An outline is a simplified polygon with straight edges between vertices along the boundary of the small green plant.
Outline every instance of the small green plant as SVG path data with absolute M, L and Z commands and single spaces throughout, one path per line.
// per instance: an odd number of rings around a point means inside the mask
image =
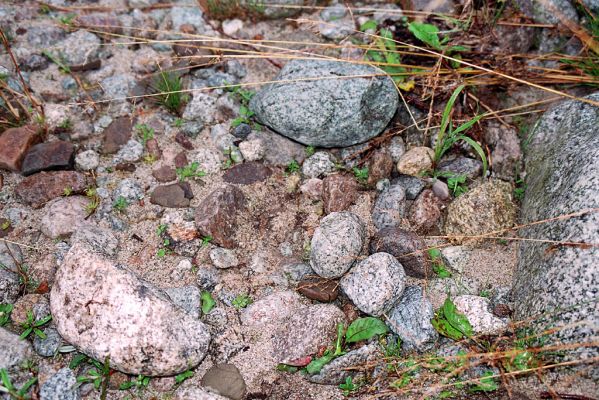
M 182 182 L 189 178 L 200 178 L 206 176 L 205 172 L 199 169 L 199 162 L 193 162 L 192 163 L 184 167 L 176 169 L 176 173 L 180 181 Z
M 8 219 L 4 221 L 0 224 L 0 230 L 4 230 L 5 231 L 9 229 L 11 225 L 10 219 L 9 221 Z
M 399 389 L 408 385 L 417 374 L 420 371 L 421 367 L 414 359 L 410 358 L 408 359 L 397 363 L 395 367 L 397 369 L 403 371 L 399 376 L 400 377 L 389 385 L 393 388 Z
M 9 322 L 11 313 L 14 307 L 12 304 L 6 304 L 2 303 L 1 305 L 0 303 L 0 327 L 4 326 Z
M 431 321 L 434 328 L 442 335 L 455 340 L 460 340 L 466 337 L 471 337 L 473 334 L 473 329 L 466 316 L 458 312 L 456 307 L 449 297 L 447 297 L 442 307 L 436 312 L 434 317 Z
M 96 211 L 100 204 L 100 198 L 98 194 L 97 193 L 96 188 L 90 187 L 85 190 L 85 194 L 89 201 L 85 208 L 88 215 L 90 215 Z
M 368 167 L 358 168 L 360 167 L 354 167 L 353 170 L 354 175 L 359 182 L 364 183 L 368 180 L 369 172 L 369 171 Z
M 247 90 L 238 85 L 233 85 L 226 88 L 230 93 L 233 98 L 237 99 L 240 103 L 239 116 L 232 120 L 231 125 L 232 127 L 236 127 L 243 123 L 250 125 L 253 127 L 259 125 L 252 119 L 255 114 L 249 107 L 249 103 L 252 98 L 256 93 L 253 91 Z
M 526 184 L 523 179 L 519 176 L 518 176 L 515 182 L 515 187 L 513 192 L 514 198 L 518 200 L 518 201 L 522 201 L 524 198 L 525 193 L 526 189 Z
M 175 376 L 175 380 L 176 384 L 180 384 L 186 380 L 194 376 L 194 375 L 193 371 L 189 370 L 187 370 Z
M 216 303 L 212 296 L 210 292 L 204 290 L 201 294 L 201 309 L 203 314 L 209 314 L 212 310 L 215 307 Z
M 208 246 L 208 245 L 213 239 L 213 237 L 211 236 L 204 236 L 203 238 L 202 236 L 201 247 L 203 247 Z
M 479 296 L 482 297 L 484 297 L 489 298 L 490 296 L 490 291 L 487 289 L 483 289 L 479 292 Z
M 248 108 L 247 106 L 241 105 L 239 111 L 239 116 L 237 117 L 231 121 L 231 126 L 236 127 L 243 123 L 250 125 L 252 124 L 252 122 L 250 118 L 254 116 L 255 113 Z
M 488 392 L 497 390 L 499 387 L 492 371 L 486 371 L 483 375 L 478 382 L 472 383 L 469 389 L 470 392 Z
M 434 49 L 446 55 L 457 59 L 461 59 L 461 55 L 455 53 L 468 50 L 465 46 L 448 46 L 447 44 L 451 38 L 447 37 L 447 36 L 441 39 L 439 29 L 434 25 L 415 21 L 408 24 L 408 28 L 414 35 L 417 38 Z M 460 62 L 451 61 L 451 65 L 455 68 L 459 67 Z
M 157 227 L 156 232 L 157 236 L 161 237 L 166 231 L 168 227 L 168 225 L 166 224 L 161 224 Z
M 154 133 L 155 133 L 154 129 L 151 128 L 145 124 L 137 124 L 135 127 L 137 130 L 143 145 L 145 148 L 147 141 L 153 139 L 154 137 Z
M 442 258 L 441 253 L 438 249 L 434 248 L 428 250 L 429 258 L 430 256 L 433 272 L 440 278 L 448 278 L 452 276 L 451 272 L 448 271 Z
M 312 156 L 315 152 L 315 147 L 313 146 L 307 146 L 305 149 L 305 153 L 307 158 L 308 157 Z
M 64 120 L 58 125 L 58 129 L 59 128 L 64 131 L 68 131 L 72 130 L 73 126 L 73 124 L 70 118 L 68 118 Z
M 70 68 L 66 65 L 66 62 L 62 56 L 57 56 L 53 54 L 49 51 L 48 50 L 44 50 L 43 49 L 42 54 L 43 55 L 51 61 L 58 66 L 59 70 L 60 71 L 64 73 L 71 73 L 71 72 Z
M 368 50 L 365 55 L 365 60 L 375 62 L 378 67 L 384 71 L 391 77 L 398 87 L 405 90 L 409 90 L 413 87 L 414 81 L 406 82 L 407 70 L 401 64 L 401 57 L 394 40 L 392 31 L 382 27 L 374 41 L 374 46 L 378 50 Z M 376 29 L 377 25 L 375 21 L 369 21 L 361 25 L 361 31 Z
M 162 71 L 156 78 L 154 82 L 153 89 L 157 95 L 158 103 L 160 104 L 172 112 L 178 112 L 184 103 L 188 101 L 188 96 L 182 94 L 183 85 L 182 84 L 182 78 L 175 73 Z
M 121 383 L 119 387 L 120 390 L 127 390 L 132 388 L 143 389 L 148 387 L 151 378 L 147 376 L 141 375 L 139 375 L 133 380 Z
M 31 378 L 22 386 L 18 388 L 13 384 L 8 373 L 7 369 L 3 368 L 0 371 L 0 393 L 7 393 L 12 399 L 19 400 L 27 400 L 31 398 L 29 395 L 32 386 L 37 382 L 38 378 L 36 377 Z
M 70 187 L 65 187 L 63 190 L 63 196 L 67 197 L 71 195 L 73 191 L 74 190 Z
M 69 13 L 58 18 L 61 24 L 71 27 L 73 25 L 73 21 L 77 16 L 77 15 L 73 13 Z
M 300 170 L 300 166 L 298 162 L 295 160 L 293 160 L 289 162 L 286 167 L 286 173 L 288 174 L 292 174 L 296 173 Z
M 254 302 L 250 296 L 244 294 L 240 294 L 232 301 L 232 305 L 237 309 L 245 308 Z
M 353 381 L 352 376 L 347 376 L 345 382 L 339 385 L 339 388 L 343 390 L 343 394 L 344 396 L 348 396 L 353 392 L 359 389 L 359 385 L 356 385 Z
M 38 13 L 43 14 L 41 15 L 46 15 L 50 13 L 51 11 L 50 7 L 46 4 L 40 4 L 38 9 Z
M 122 212 L 126 209 L 129 204 L 127 200 L 122 196 L 119 196 L 115 201 L 113 204 L 113 208 L 120 212 Z
M 173 126 L 177 128 L 181 128 L 183 126 L 184 122 L 185 121 L 181 118 L 175 118 L 174 123 L 173 121 Z
M 452 94 L 442 114 L 442 119 L 434 150 L 434 163 L 436 166 L 444 154 L 457 142 L 462 140 L 469 144 L 481 158 L 483 165 L 483 176 L 486 176 L 488 165 L 485 154 L 481 146 L 471 138 L 463 134 L 482 118 L 481 114 L 455 128 L 451 118 L 451 112 L 454 104 L 465 85 L 460 85 Z
M 23 340 L 33 333 L 41 339 L 45 339 L 47 337 L 44 333 L 40 328 L 51 320 L 53 316 L 49 315 L 36 321 L 32 311 L 28 311 L 26 320 L 21 326 L 24 330 L 19 337 L 19 339 Z
M 448 187 L 451 191 L 455 198 L 467 192 L 469 187 L 466 185 L 466 181 L 467 177 L 464 175 L 453 175 L 447 178 L 447 183 Z

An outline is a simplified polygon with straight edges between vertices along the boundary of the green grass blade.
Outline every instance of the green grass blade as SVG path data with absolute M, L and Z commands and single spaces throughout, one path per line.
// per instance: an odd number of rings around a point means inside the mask
M 472 147 L 480 157 L 483 164 L 483 178 L 484 176 L 485 178 L 488 167 L 488 163 L 484 151 L 480 145 L 475 141 L 471 138 L 463 135 L 461 135 L 460 139 L 462 139 L 472 146 Z

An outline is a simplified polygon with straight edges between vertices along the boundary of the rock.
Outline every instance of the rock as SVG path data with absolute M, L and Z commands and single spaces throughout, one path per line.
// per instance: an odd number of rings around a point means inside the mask
M 118 252 L 119 242 L 117 238 L 109 231 L 101 228 L 93 223 L 86 223 L 79 226 L 78 228 L 71 237 L 71 244 L 81 243 L 86 246 L 90 247 L 94 251 L 108 258 L 115 258 Z
M 196 227 L 203 236 L 211 236 L 214 243 L 227 248 L 232 248 L 236 246 L 233 236 L 237 228 L 237 214 L 245 211 L 246 207 L 246 200 L 245 196 L 241 190 L 234 186 L 228 185 L 223 188 L 215 190 L 204 199 L 196 209 L 195 216 Z
M 458 197 L 449 205 L 445 227 L 445 232 L 449 235 L 479 235 L 512 227 L 515 220 L 516 210 L 512 200 L 512 188 L 510 184 L 502 181 L 491 180 Z
M 267 327 L 278 325 L 297 312 L 301 308 L 305 307 L 300 295 L 293 291 L 276 292 L 256 301 L 245 308 L 241 315 L 242 324 L 252 330 L 261 333 L 265 333 Z
M 192 285 L 165 289 L 165 291 L 174 304 L 176 305 L 196 319 L 200 319 L 201 305 L 201 293 L 198 287 Z
M 67 236 L 76 231 L 81 224 L 83 224 L 88 214 L 87 207 L 90 201 L 88 198 L 81 196 L 70 196 L 54 200 L 46 205 L 44 213 L 40 223 L 40 229 L 44 235 L 52 239 Z
M 308 375 L 307 378 L 310 382 L 329 385 L 338 385 L 345 382 L 346 378 L 350 377 L 354 378 L 359 371 L 355 368 L 366 364 L 370 361 L 374 361 L 377 357 L 381 356 L 378 343 L 371 343 L 349 352 L 335 359 L 323 367 L 318 374 L 312 375 Z
M 255 162 L 246 162 L 235 165 L 226 171 L 223 175 L 223 180 L 228 183 L 246 185 L 264 181 L 272 174 L 272 171 L 266 166 L 260 163 L 253 161 Z
M 299 282 L 297 289 L 299 293 L 312 300 L 316 300 L 322 302 L 332 302 L 338 297 L 338 282 L 328 279 L 316 277 L 308 277 Z
M 434 313 L 432 305 L 428 299 L 424 296 L 422 288 L 418 286 L 411 286 L 405 288 L 400 301 L 389 311 L 387 323 L 391 330 L 400 337 L 403 349 L 408 352 L 413 351 L 423 352 L 431 349 L 438 337 L 437 332 L 431 323 Z
M 283 265 L 281 269 L 288 278 L 290 280 L 293 282 L 297 282 L 301 281 L 305 277 L 315 273 L 314 272 L 311 267 L 307 263 L 296 261 L 291 261 L 293 262 L 288 262 Z
M 276 134 L 268 129 L 263 129 L 259 134 L 259 136 L 253 132 L 248 138 L 250 140 L 257 138 L 261 138 L 265 144 L 268 143 L 268 151 L 265 151 L 264 158 L 265 163 L 268 164 L 278 166 L 286 166 L 293 160 L 301 164 L 306 157 L 305 146 L 291 140 L 281 135 Z
M 201 362 L 207 352 L 210 336 L 205 325 L 172 303 L 163 292 L 141 280 L 126 267 L 112 262 L 90 251 L 87 246 L 77 243 L 72 246 L 59 269 L 51 293 L 51 305 L 53 320 L 62 337 L 81 351 L 99 360 L 110 356 L 111 367 L 127 374 L 143 374 L 148 376 L 173 375 L 194 367 Z
M 401 175 L 397 178 L 392 180 L 391 184 L 394 185 L 396 184 L 401 186 L 405 189 L 406 193 L 406 198 L 409 200 L 415 200 L 418 196 L 426 186 L 426 182 L 420 178 L 407 175 Z
M 328 39 L 338 41 L 350 36 L 355 32 L 356 27 L 353 18 L 346 17 L 346 18 L 337 19 L 330 22 L 322 22 L 318 24 L 318 29 L 320 34 L 324 37 Z
M 216 112 L 216 99 L 206 93 L 200 92 L 194 92 L 191 101 L 186 106 L 182 116 L 186 120 L 191 121 L 198 120 L 204 124 L 210 124 L 213 120 L 213 116 Z
M 305 307 L 292 314 L 273 334 L 273 355 L 278 363 L 289 363 L 306 356 L 317 353 L 322 346 L 326 346 L 333 342 L 336 336 L 336 325 L 345 321 L 345 314 L 338 307 L 331 304 L 318 304 Z
M 375 316 L 379 316 L 391 309 L 400 298 L 404 289 L 406 277 L 404 269 L 400 263 L 391 255 L 387 253 L 376 253 L 371 255 L 357 264 L 341 279 L 340 284 L 343 291 L 350 299 L 362 312 Z
M 174 159 L 175 167 L 178 168 L 183 168 L 189 164 L 188 159 L 185 151 L 181 151 L 176 155 Z M 219 168 L 220 170 L 220 165 Z
M 234 35 L 243 28 L 243 23 L 244 22 L 239 19 L 234 19 L 230 20 L 226 20 L 222 22 L 222 28 L 224 33 L 228 36 L 232 36 Z
M 394 164 L 396 164 L 406 152 L 404 142 L 401 136 L 394 136 L 390 141 L 387 148 L 391 156 Z
M 225 269 L 237 266 L 239 263 L 239 261 L 233 250 L 223 248 L 219 247 L 215 247 L 210 251 L 209 255 L 211 260 L 215 267 L 221 269 Z
M 238 125 L 232 130 L 232 134 L 236 137 L 244 140 L 250 135 L 252 131 L 251 126 L 245 123 L 242 123 Z
M 12 333 L 5 329 L 0 327 L 0 369 L 7 369 L 7 370 L 20 365 L 25 361 L 31 358 L 33 353 L 29 341 L 20 340 L 18 335 Z
M 175 141 L 182 147 L 187 150 L 192 150 L 195 148 L 190 140 L 184 133 L 180 131 L 180 132 L 177 133 L 175 137 Z
M 302 167 L 302 174 L 310 178 L 319 178 L 333 173 L 336 169 L 335 165 L 335 161 L 331 154 L 326 152 L 318 152 L 304 160 Z
M 64 195 L 66 190 L 73 194 L 82 193 L 88 186 L 88 181 L 85 175 L 78 172 L 70 171 L 56 171 L 54 172 L 41 172 L 28 177 L 21 181 L 15 189 L 15 192 L 24 203 L 29 205 L 34 208 L 40 208 L 47 202 L 51 200 Z
M 74 146 L 69 142 L 61 141 L 57 141 L 42 143 L 32 146 L 23 160 L 22 167 L 22 174 L 26 176 L 33 174 L 40 171 L 51 170 L 56 170 L 71 169 L 73 165 Z
M 87 150 L 78 154 L 75 158 L 75 165 L 78 170 L 85 171 L 91 171 L 96 169 L 99 165 L 100 159 L 98 154 L 93 150 Z
M 377 229 L 382 229 L 388 227 L 392 227 L 400 225 L 405 212 L 405 191 L 403 187 L 399 185 L 392 185 L 381 192 L 377 198 L 372 213 L 372 219 L 373 223 Z
M 436 197 L 441 200 L 445 200 L 449 199 L 450 195 L 449 189 L 447 184 L 446 183 L 442 181 L 437 179 L 433 184 L 432 189 L 433 192 Z
M 118 186 L 115 190 L 114 194 L 114 198 L 117 199 L 120 197 L 124 198 L 128 203 L 132 203 L 136 202 L 140 200 L 144 197 L 144 191 L 140 184 L 136 180 L 127 178 L 120 181 Z
M 15 272 L 17 271 L 18 264 L 23 263 L 23 256 L 21 248 L 18 244 L 12 243 L 7 242 L 3 240 L 0 240 L 0 265 L 5 266 L 0 268 L 0 270 L 7 270 Z
M 304 182 L 300 187 L 300 192 L 305 195 L 312 200 L 320 200 L 323 196 L 323 180 L 316 178 L 311 178 L 304 181 Z M 338 194 L 335 190 L 333 195 Z M 336 175 L 332 175 L 331 177 L 338 176 Z M 344 199 L 339 198 L 342 202 Z M 338 211 L 344 211 L 342 210 L 335 210 Z M 329 202 L 331 201 L 329 198 Z
M 38 321 L 48 316 L 50 312 L 48 301 L 44 295 L 38 294 L 26 294 L 18 299 L 15 303 L 11 316 L 11 320 L 14 325 L 22 325 L 26 323 L 28 318 L 28 313 L 33 313 L 34 321 Z
M 463 295 L 452 299 L 458 311 L 466 316 L 472 327 L 475 334 L 487 335 L 500 334 L 507 328 L 508 324 L 500 319 L 494 316 L 490 310 L 490 303 L 489 299 L 479 296 Z
M 218 394 L 233 400 L 239 400 L 243 399 L 246 393 L 246 384 L 238 368 L 232 364 L 216 364 L 209 369 L 204 375 L 201 380 L 202 387 L 210 388 Z
M 85 29 L 96 30 L 101 30 L 102 32 L 106 32 L 116 34 L 122 34 L 123 32 L 121 21 L 116 17 L 108 15 L 98 14 L 91 14 L 89 15 L 81 15 L 77 16 L 77 21 L 78 25 Z
M 190 161 L 199 163 L 199 169 L 209 174 L 221 172 L 221 163 L 220 154 L 215 150 L 204 148 L 202 148 L 197 150 L 190 154 Z M 188 164 L 187 160 L 178 165 L 175 159 L 177 168 L 186 166 Z
M 61 369 L 42 384 L 40 388 L 40 400 L 79 400 L 80 398 L 79 389 L 77 385 L 77 379 L 74 372 L 71 368 L 66 367 Z
M 498 123 L 489 123 L 485 132 L 485 142 L 491 146 L 492 170 L 495 177 L 503 179 L 513 179 L 522 161 L 522 154 L 518 132 L 513 128 L 507 128 Z
M 367 182 L 369 185 L 373 185 L 377 182 L 382 179 L 389 178 L 392 172 L 394 164 L 393 159 L 389 151 L 383 149 L 379 149 L 374 152 L 372 156 L 368 161 L 368 178 Z
M 240 143 L 239 144 L 239 149 L 243 157 L 248 161 L 257 161 L 263 159 L 266 153 L 266 149 L 263 140 L 259 139 L 252 139 L 250 140 L 246 140 Z
M 427 147 L 414 147 L 409 150 L 402 156 L 397 164 L 397 169 L 399 173 L 418 177 L 427 171 L 432 170 L 434 155 L 434 151 Z
M 19 276 L 15 273 L 8 270 L 4 268 L 0 268 L 0 303 L 7 304 L 11 304 L 15 302 L 19 295 L 20 291 Z
M 146 141 L 145 147 L 148 154 L 150 156 L 155 160 L 159 160 L 162 156 L 162 151 L 159 145 L 157 139 L 153 138 Z
M 322 182 L 322 197 L 324 209 L 326 214 L 344 211 L 352 205 L 356 200 L 358 196 L 358 185 L 356 181 L 352 176 L 339 174 L 335 174 L 325 178 Z
M 10 170 L 16 172 L 20 172 L 22 161 L 31 146 L 40 141 L 40 137 L 33 126 L 23 126 L 25 127 L 11 128 L 4 131 L 0 136 L 0 168 Z
M 578 16 L 575 7 L 571 2 L 564 0 L 551 0 L 547 1 L 533 0 L 517 0 L 514 5 L 525 15 L 535 20 L 536 22 L 550 24 L 559 24 L 561 21 L 557 14 L 558 12 L 562 18 L 566 18 L 575 23 L 578 21 Z
M 58 59 L 63 60 L 67 66 L 74 68 L 81 71 L 97 66 L 99 59 L 99 52 L 101 45 L 100 39 L 94 34 L 82 29 L 68 35 L 66 39 L 59 43 L 57 47 L 61 52 L 54 52 L 54 56 Z
M 319 275 L 325 278 L 337 278 L 343 275 L 354 263 L 361 251 L 365 238 L 366 231 L 364 224 L 357 215 L 349 212 L 335 212 L 330 214 L 322 219 L 312 238 L 311 245 L 310 263 L 314 271 Z
M 460 273 L 463 273 L 469 263 L 470 258 L 473 252 L 472 250 L 466 246 L 448 246 L 440 249 L 441 255 L 445 264 L 450 268 Z
M 174 394 L 175 396 L 174 400 L 231 400 L 224 397 L 213 393 L 201 387 L 191 386 L 186 387 L 180 387 L 176 390 Z
M 102 148 L 102 152 L 105 154 L 111 154 L 115 153 L 130 140 L 134 124 L 134 119 L 127 117 L 121 117 L 113 120 L 103 133 Z
M 363 142 L 379 134 L 386 126 L 396 111 L 398 104 L 398 96 L 392 80 L 386 76 L 345 79 L 320 79 L 324 76 L 342 76 L 380 74 L 380 70 L 370 66 L 330 61 L 312 60 L 295 60 L 288 63 L 280 72 L 275 80 L 285 80 L 286 82 L 270 84 L 257 93 L 250 102 L 250 106 L 259 121 L 281 134 L 306 145 L 321 147 L 344 147 Z M 303 78 L 316 78 L 318 79 L 288 82 Z
M 599 119 L 599 110 L 596 106 L 570 101 L 558 105 L 544 115 L 534 129 L 526 156 L 526 192 L 521 211 L 523 225 L 530 223 L 599 207 L 599 144 L 596 129 Z M 580 347 L 576 344 L 595 340 L 599 323 L 596 298 L 599 285 L 599 247 L 554 246 L 541 242 L 529 241 L 520 243 L 520 256 L 514 279 L 512 294 L 515 306 L 515 319 L 520 320 L 549 313 L 552 326 L 567 327 L 558 331 L 552 344 L 574 344 L 577 349 L 568 358 L 578 360 L 599 356 L 598 347 Z M 590 243 L 599 243 L 599 213 L 594 212 L 570 218 L 531 226 L 519 231 L 522 237 Z M 533 326 L 540 331 L 546 329 L 547 319 L 541 319 Z M 595 93 L 588 98 L 599 102 L 599 94 Z M 599 374 L 595 371 L 590 375 L 599 380 Z
M 62 340 L 55 328 L 49 327 L 42 330 L 46 336 L 45 340 L 34 334 L 33 347 L 37 354 L 44 357 L 52 357 L 56 355 L 61 344 Z
M 185 190 L 182 183 L 178 182 L 173 184 L 163 186 L 159 186 L 155 188 L 150 197 L 150 203 L 169 208 L 178 208 L 189 207 L 191 198 L 193 198 L 193 194 L 189 195 L 190 192 Z
M 119 150 L 115 156 L 114 161 L 116 164 L 124 162 L 134 163 L 141 160 L 144 150 L 144 148 L 142 144 L 136 140 L 132 139 L 119 149 Z
M 376 232 L 370 243 L 370 254 L 381 252 L 388 253 L 395 257 L 402 265 L 407 275 L 417 278 L 429 278 L 433 276 L 433 272 L 429 261 L 425 251 L 420 251 L 427 248 L 426 244 L 416 233 L 397 227 L 389 227 Z
M 172 181 L 176 179 L 177 178 L 175 169 L 171 167 L 164 165 L 158 168 L 157 168 L 152 171 L 152 176 L 159 182 L 163 183 Z
M 434 227 L 440 219 L 442 214 L 442 209 L 444 206 L 443 202 L 434 194 L 432 190 L 428 189 L 422 192 L 416 199 L 410 208 L 408 218 L 414 228 L 420 232 L 426 232 Z
M 459 157 L 452 160 L 444 160 L 440 162 L 437 168 L 440 172 L 451 173 L 457 175 L 465 175 L 469 179 L 473 180 L 474 179 L 482 174 L 482 162 L 478 160 L 465 157 Z

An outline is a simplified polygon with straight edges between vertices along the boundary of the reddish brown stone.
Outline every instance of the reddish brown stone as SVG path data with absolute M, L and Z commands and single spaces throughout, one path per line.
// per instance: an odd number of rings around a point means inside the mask
M 131 163 L 119 163 L 115 165 L 115 170 L 120 171 L 130 172 L 134 172 L 136 171 L 136 167 L 135 164 Z
M 20 172 L 22 161 L 29 148 L 40 141 L 40 137 L 33 126 L 25 126 L 23 127 L 6 129 L 0 136 L 0 168 L 8 169 L 15 172 Z
M 433 277 L 433 271 L 426 252 L 421 250 L 426 249 L 426 245 L 422 239 L 415 233 L 398 227 L 386 227 L 375 233 L 370 243 L 369 248 L 370 254 L 381 252 L 389 253 L 398 259 L 404 268 L 407 275 L 418 278 Z
M 237 218 L 238 214 L 246 210 L 246 198 L 242 191 L 234 186 L 230 185 L 223 188 L 215 190 L 205 198 L 197 208 L 195 214 L 195 220 L 196 226 L 202 236 L 211 236 L 215 244 L 228 248 L 235 248 L 236 244 L 233 237 L 237 228 Z
M 224 182 L 245 185 L 252 184 L 258 182 L 265 181 L 273 172 L 266 166 L 258 162 L 253 161 L 234 165 L 234 166 L 226 171 L 223 175 Z
M 176 179 L 176 172 L 174 168 L 164 165 L 154 170 L 153 169 L 152 174 L 159 182 L 163 183 L 172 181 Z
M 181 132 L 178 132 L 175 137 L 175 141 L 183 147 L 184 149 L 191 150 L 195 147 L 193 145 L 187 136 Z
M 390 177 L 394 166 L 393 160 L 391 154 L 387 150 L 379 149 L 374 152 L 368 163 L 368 169 L 369 173 L 367 182 L 369 185 L 373 185 L 380 180 Z
M 332 302 L 338 297 L 338 282 L 333 280 L 317 277 L 312 278 L 304 278 L 298 285 L 298 292 L 310 299 L 322 302 Z
M 174 161 L 176 169 L 177 168 L 183 168 L 188 165 L 188 160 L 185 152 L 183 151 L 176 155 Z
M 346 175 L 335 174 L 327 177 L 323 180 L 323 185 L 322 196 L 325 213 L 338 212 L 346 210 L 357 199 L 358 191 L 358 185 L 353 177 Z
M 85 175 L 74 171 L 54 171 L 52 172 L 41 172 L 26 178 L 16 187 L 15 192 L 22 200 L 25 203 L 35 208 L 39 208 L 49 201 L 65 194 L 65 190 L 73 194 L 78 193 L 82 193 L 88 186 L 88 181 Z
M 42 171 L 51 170 L 61 170 L 72 169 L 75 149 L 72 143 L 58 140 L 58 141 L 42 143 L 32 146 L 24 158 L 22 165 L 22 174 L 26 176 Z
M 183 183 L 176 183 L 170 185 L 160 186 L 156 187 L 152 193 L 150 199 L 150 203 L 164 206 L 162 207 L 175 208 L 188 207 L 190 203 L 190 199 L 194 197 L 189 184 Z
M 412 205 L 409 212 L 408 218 L 418 232 L 422 233 L 426 232 L 435 226 L 441 217 L 444 204 L 437 196 L 435 196 L 432 190 L 428 189 L 422 192 L 416 199 Z
M 146 149 L 150 155 L 155 159 L 153 160 L 158 160 L 162 157 L 162 152 L 156 139 L 149 139 L 146 143 Z
M 128 117 L 121 117 L 112 121 L 112 123 L 105 129 L 103 134 L 102 149 L 102 154 L 111 154 L 115 153 L 125 144 L 126 144 L 131 137 L 134 124 L 134 120 Z

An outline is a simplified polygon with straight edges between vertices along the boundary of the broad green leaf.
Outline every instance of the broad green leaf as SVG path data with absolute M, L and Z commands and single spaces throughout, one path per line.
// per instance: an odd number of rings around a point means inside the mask
M 69 368 L 74 369 L 78 366 L 83 362 L 87 360 L 88 358 L 89 357 L 84 354 L 78 354 L 74 356 L 69 365 Z
M 188 370 L 175 376 L 175 380 L 177 384 L 181 383 L 190 378 L 194 375 L 193 371 Z
M 329 352 L 325 352 L 325 354 L 321 357 L 313 360 L 307 365 L 306 370 L 311 375 L 319 373 L 321 369 L 335 358 L 336 358 L 335 355 Z
M 442 335 L 450 338 L 454 340 L 458 340 L 462 339 L 464 335 L 458 330 L 451 326 L 451 324 L 445 319 L 440 316 L 437 316 L 431 320 L 433 327 Z
M 369 20 L 365 22 L 360 26 L 360 31 L 365 32 L 363 31 L 372 30 L 376 30 L 377 28 L 377 22 L 373 20 Z
M 468 320 L 466 316 L 458 312 L 456 307 L 454 303 L 448 297 L 445 301 L 442 308 L 443 314 L 445 318 L 449 323 L 452 327 L 458 330 L 468 337 L 472 336 L 473 332 L 472 327 Z
M 441 257 L 441 253 L 439 249 L 435 248 L 431 248 L 433 249 L 429 249 L 428 252 L 429 255 L 433 260 Z
M 202 313 L 205 314 L 209 314 L 216 304 L 210 292 L 204 290 L 201 294 L 201 305 Z
M 360 318 L 351 323 L 346 332 L 346 343 L 351 343 L 369 339 L 375 335 L 380 334 L 384 334 L 388 332 L 388 328 L 384 322 L 379 319 L 372 317 L 366 317 L 364 318 Z
M 443 47 L 439 40 L 438 33 L 438 29 L 435 25 L 417 22 L 412 22 L 408 25 L 408 29 L 413 33 L 415 37 L 437 50 L 442 51 Z

